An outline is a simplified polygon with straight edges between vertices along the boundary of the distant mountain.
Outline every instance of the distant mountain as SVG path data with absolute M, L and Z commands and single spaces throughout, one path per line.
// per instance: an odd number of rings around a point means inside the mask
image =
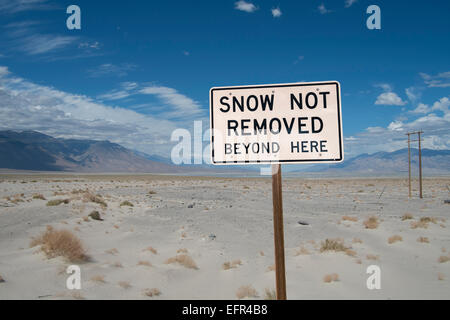
M 406 148 L 391 152 L 379 152 L 372 154 L 362 154 L 338 164 L 322 165 L 317 165 L 309 168 L 305 171 L 312 172 L 348 173 L 360 175 L 403 175 L 408 173 L 408 149 Z M 429 175 L 450 174 L 450 150 L 442 150 L 422 149 L 422 170 L 425 175 Z M 418 149 L 411 148 L 411 163 L 412 173 L 415 177 L 418 173 L 419 160 L 418 153 Z
M 117 144 L 107 141 L 64 139 L 59 139 L 34 131 L 0 131 L 0 168 L 20 170 L 53 171 L 92 172 L 105 172 L 176 173 L 184 170 L 179 167 L 166 163 L 148 159 L 136 153 Z

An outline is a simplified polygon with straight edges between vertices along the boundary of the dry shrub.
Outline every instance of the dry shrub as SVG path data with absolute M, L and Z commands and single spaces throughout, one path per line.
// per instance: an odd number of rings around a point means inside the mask
M 154 254 L 157 254 L 157 250 L 150 246 L 151 247 L 146 247 L 148 248 L 144 249 L 144 251 L 148 251 Z
M 363 242 L 361 239 L 357 238 L 353 238 L 352 243 L 357 244 L 357 243 L 362 244 Z
M 41 250 L 45 253 L 48 258 L 51 258 L 61 256 L 72 262 L 77 261 L 88 261 L 89 258 L 79 238 L 77 238 L 70 230 L 54 230 L 52 226 L 47 226 L 46 232 L 31 240 L 30 247 L 41 246 Z
M 35 199 L 46 200 L 46 198 L 41 194 L 34 194 L 32 198 Z
M 152 267 L 152 264 L 148 261 L 139 261 L 137 265 L 147 266 L 148 267 Z
M 177 253 L 186 253 L 184 254 L 188 253 L 188 249 L 186 248 L 181 248 L 177 250 Z
M 152 195 L 153 194 L 157 194 L 157 192 L 153 190 L 151 190 L 147 193 Z
M 194 260 L 189 256 L 185 254 L 180 254 L 173 257 L 167 259 L 165 263 L 168 264 L 177 263 L 187 268 L 195 269 L 199 269 L 198 268 Z
M 110 254 L 114 255 L 120 252 L 115 248 L 112 249 L 107 250 L 104 252 Z
M 438 273 L 438 280 L 445 280 L 445 278 L 444 274 L 440 273 Z
M 357 222 L 358 220 L 358 218 L 357 217 L 347 216 L 343 216 L 342 219 L 342 221 L 348 221 Z
M 411 222 L 410 227 L 411 225 L 411 229 L 423 228 L 426 229 L 428 228 L 428 223 L 424 221 L 420 221 L 422 220 L 418 221 L 415 221 Z
M 250 285 L 245 285 L 247 286 L 242 286 L 239 288 L 238 289 L 236 293 L 236 297 L 239 299 L 248 298 L 254 298 L 258 297 L 258 294 L 256 290 Z
M 339 281 L 339 277 L 338 274 L 334 273 L 333 274 L 329 274 L 324 276 L 323 280 L 325 283 L 329 283 Z
M 275 300 L 277 299 L 276 295 L 276 291 L 273 289 L 266 288 L 265 291 L 264 300 Z
M 420 222 L 426 223 L 430 223 L 431 222 L 435 224 L 437 223 L 437 222 L 436 218 L 432 217 L 421 217 L 420 220 Z
M 376 216 L 372 216 L 363 222 L 363 223 L 366 229 L 376 229 L 378 227 L 379 223 L 379 221 L 377 217 Z
M 341 251 L 345 251 L 348 249 L 344 244 L 343 240 L 341 239 L 327 239 L 321 243 L 320 253 L 321 252 L 330 251 L 334 251 L 338 252 Z
M 362 260 L 361 259 L 357 259 L 355 262 L 358 264 L 362 264 Z
M 379 255 L 369 254 L 365 257 L 369 260 L 379 260 Z
M 77 300 L 83 300 L 85 299 L 81 294 L 80 292 L 73 292 L 72 295 L 73 298 Z
M 56 199 L 48 201 L 46 205 L 49 206 L 57 206 L 63 203 L 66 204 L 68 204 L 70 201 L 70 199 Z
M 444 263 L 450 261 L 450 256 L 440 256 L 438 260 L 439 263 Z
M 406 213 L 402 216 L 401 220 L 404 221 L 406 220 L 413 219 L 413 215 L 409 213 Z
M 395 235 L 388 238 L 388 243 L 391 244 L 395 243 L 396 242 L 402 241 L 403 239 L 402 237 L 398 235 Z
M 238 260 L 234 260 L 231 262 L 227 262 L 223 263 L 222 267 L 225 271 L 226 270 L 233 268 L 237 268 L 237 266 L 242 265 L 242 264 L 241 260 L 237 259 Z
M 90 280 L 94 282 L 101 283 L 103 284 L 106 283 L 105 278 L 105 276 L 101 275 L 97 275 L 92 277 L 91 278 Z
M 260 256 L 265 256 L 265 253 L 262 251 L 259 252 Z
M 346 255 L 353 257 L 355 257 L 357 255 L 356 251 L 355 251 L 351 249 L 346 249 L 348 250 L 345 250 Z
M 127 206 L 134 207 L 134 205 L 129 201 L 122 201 L 124 202 L 120 203 L 120 206 Z
M 267 267 L 266 271 L 268 272 L 276 270 L 275 269 L 275 265 L 274 264 L 272 265 Z
M 418 242 L 423 243 L 429 243 L 429 239 L 426 237 L 419 237 L 417 240 Z
M 120 281 L 119 280 L 118 285 L 121 287 L 125 289 L 128 289 L 132 287 L 130 283 L 127 281 Z
M 84 201 L 87 202 L 91 202 L 96 203 L 102 206 L 103 207 L 107 207 L 107 203 L 104 201 L 100 195 L 95 195 L 89 192 L 85 192 L 84 197 Z
M 119 268 L 123 268 L 123 266 L 121 262 L 115 262 L 111 265 L 114 267 Z
M 159 289 L 155 288 L 150 288 L 152 289 L 145 289 L 143 293 L 145 293 L 143 294 L 149 297 L 159 296 L 161 293 Z
M 300 247 L 300 248 L 296 250 L 295 255 L 296 256 L 303 255 L 307 255 L 311 253 L 303 246 Z

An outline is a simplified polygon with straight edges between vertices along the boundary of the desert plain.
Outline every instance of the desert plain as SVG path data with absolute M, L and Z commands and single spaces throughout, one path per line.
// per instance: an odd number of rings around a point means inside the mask
M 273 299 L 275 285 L 271 178 L 190 177 L 161 175 L 1 174 L 0 179 L 0 299 Z M 283 181 L 283 197 L 287 291 L 288 299 L 450 299 L 450 206 L 449 177 L 425 178 L 423 184 L 423 199 L 418 198 L 418 182 L 414 181 L 412 198 L 408 199 L 408 180 L 403 178 L 349 178 L 315 179 L 285 177 Z M 76 265 L 80 267 L 81 290 L 69 290 L 66 286 L 69 265 Z M 366 271 L 371 264 L 380 267 L 380 289 L 369 290 L 366 282 L 370 275 Z M 73 247 L 70 243 L 61 251 L 56 247 L 64 240 L 61 232 L 76 242 Z M 83 254 L 73 256 L 69 250 L 81 250 Z

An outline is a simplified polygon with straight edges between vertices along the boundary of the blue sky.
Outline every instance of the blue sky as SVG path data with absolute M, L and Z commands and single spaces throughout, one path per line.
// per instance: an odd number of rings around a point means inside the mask
M 344 137 L 344 147 L 347 158 L 363 152 L 392 151 L 406 146 L 404 132 L 423 128 L 426 148 L 450 149 L 450 34 L 450 1 L 366 1 L 362 0 L 278 1 L 91 1 L 0 0 L 0 129 L 31 129 L 61 137 L 107 139 L 150 154 L 169 156 L 171 147 L 170 134 L 176 128 L 192 128 L 194 120 L 202 120 L 204 127 L 209 127 L 208 92 L 211 86 L 337 80 L 341 82 Z M 68 30 L 66 26 L 66 7 L 76 3 L 81 9 L 81 30 Z M 366 8 L 375 3 L 381 8 L 381 30 L 369 30 L 366 26 Z

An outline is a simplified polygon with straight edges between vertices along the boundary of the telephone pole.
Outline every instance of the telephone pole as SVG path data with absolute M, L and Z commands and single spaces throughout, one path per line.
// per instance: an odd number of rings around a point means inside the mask
M 411 198 L 411 160 L 410 143 L 410 133 L 407 133 L 408 137 L 408 164 L 409 182 L 409 198 Z
M 421 134 L 423 134 L 423 131 L 417 131 L 413 132 L 409 132 L 405 134 L 408 135 L 408 152 L 409 182 L 409 196 L 411 199 L 411 160 L 410 143 L 414 141 L 418 141 L 419 164 L 419 195 L 421 199 L 423 198 L 422 185 L 422 170 L 421 149 Z M 411 140 L 410 136 L 413 134 L 417 134 L 419 139 L 415 140 Z
M 418 133 L 418 137 L 419 155 L 419 184 L 420 196 L 421 200 L 423 198 L 422 191 L 422 170 L 421 153 L 421 135 L 422 131 L 419 131 Z

